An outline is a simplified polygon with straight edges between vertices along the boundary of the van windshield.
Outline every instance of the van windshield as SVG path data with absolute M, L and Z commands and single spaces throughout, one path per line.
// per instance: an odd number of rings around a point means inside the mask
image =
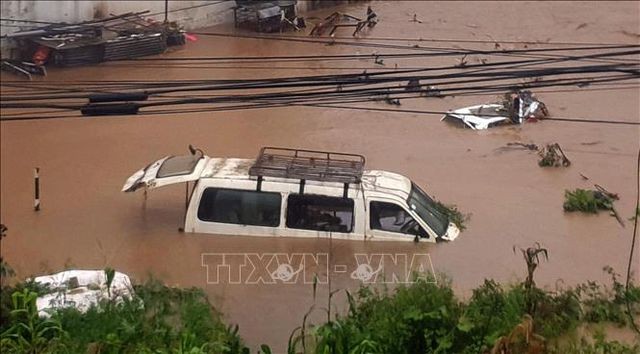
M 407 201 L 408 205 L 417 212 L 421 219 L 425 221 L 434 232 L 439 236 L 443 236 L 447 230 L 449 222 L 448 217 L 437 209 L 436 203 L 414 183 L 412 183 L 412 188 Z

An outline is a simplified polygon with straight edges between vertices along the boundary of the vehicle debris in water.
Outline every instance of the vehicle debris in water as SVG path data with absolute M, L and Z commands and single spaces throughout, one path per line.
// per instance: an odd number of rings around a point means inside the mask
M 477 130 L 483 130 L 497 125 L 506 124 L 523 124 L 526 120 L 534 121 L 548 116 L 548 111 L 543 102 L 539 101 L 531 91 L 525 90 L 523 91 L 510 92 L 504 95 L 500 103 L 481 104 L 457 109 L 446 113 L 441 120 L 449 118 L 457 119 L 472 129 Z

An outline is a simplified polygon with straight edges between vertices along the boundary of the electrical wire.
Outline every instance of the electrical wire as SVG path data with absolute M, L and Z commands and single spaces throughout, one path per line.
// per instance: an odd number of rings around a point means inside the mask
M 514 49 L 486 51 L 488 50 L 476 50 L 460 48 L 427 47 L 421 46 L 414 46 L 398 45 L 379 43 L 368 43 L 348 41 L 343 41 L 315 39 L 296 37 L 278 37 L 254 35 L 207 32 L 192 32 L 192 34 L 207 36 L 252 39 L 262 39 L 278 41 L 285 41 L 331 45 L 340 45 L 375 48 L 396 49 L 418 51 L 440 51 L 439 55 L 445 55 L 446 52 L 449 55 L 492 55 L 522 57 L 542 57 L 542 54 L 534 55 L 525 53 L 550 51 L 571 50 L 588 50 L 585 48 L 591 48 L 591 50 L 600 49 L 604 49 L 601 47 L 563 48 Z M 625 44 L 620 47 L 639 48 L 638 44 Z
M 536 93 L 569 93 L 595 91 L 608 91 L 634 89 L 640 88 L 640 85 L 633 83 L 634 86 L 617 87 L 619 86 L 606 87 L 567 89 L 545 90 L 536 90 Z M 8 114 L 3 114 L 3 118 L 10 120 L 15 117 L 26 116 L 37 114 L 61 113 L 59 107 L 57 111 L 36 111 L 19 112 Z M 462 92 L 458 93 L 447 93 L 447 97 L 468 96 L 495 96 L 497 92 Z M 421 94 L 415 95 L 399 95 L 391 94 L 390 98 L 396 98 L 404 100 L 406 99 L 425 98 Z M 157 95 L 163 98 L 184 98 L 184 96 L 162 95 Z M 299 90 L 295 92 L 301 92 L 318 91 L 318 89 L 308 89 L 304 90 Z M 73 108 L 67 108 L 64 110 L 77 110 L 77 107 Z M 210 95 L 201 95 L 200 97 L 213 97 Z M 194 97 L 194 95 L 189 95 L 189 97 Z M 223 96 L 212 96 L 214 97 L 221 97 Z M 357 102 L 361 102 L 364 100 L 359 100 Z M 623 83 L 619 83 L 618 85 L 625 84 Z M 342 101 L 343 103 L 349 101 Z
M 434 42 L 457 43 L 469 43 L 492 44 L 500 43 L 507 44 L 546 45 L 579 45 L 595 45 L 604 46 L 625 44 L 623 43 L 584 42 L 563 42 L 541 41 L 537 41 L 497 39 L 484 40 L 480 39 L 441 38 L 432 38 L 418 37 L 414 38 L 396 37 L 371 37 L 367 36 L 363 37 L 331 36 L 335 39 L 367 40 L 407 42 Z M 299 38 L 299 36 L 282 34 L 275 35 L 261 34 L 261 36 L 268 37 Z
M 609 65 L 594 65 L 588 66 L 565 67 L 523 70 L 514 72 L 508 71 L 495 71 L 489 72 L 483 70 L 434 75 L 421 75 L 403 76 L 397 75 L 389 76 L 389 74 L 397 74 L 397 71 L 390 71 L 370 73 L 289 77 L 270 79 L 228 80 L 216 81 L 221 84 L 205 84 L 197 83 L 193 85 L 180 86 L 173 82 L 163 83 L 152 88 L 138 88 L 148 94 L 217 90 L 234 90 L 288 88 L 308 86 L 310 87 L 361 84 L 365 83 L 370 85 L 396 82 L 401 83 L 410 80 L 426 80 L 434 84 L 459 84 L 491 80 L 523 79 L 533 77 L 589 73 L 621 72 L 632 78 L 640 77 L 640 71 L 633 66 Z M 63 93 L 65 94 L 25 95 L 1 96 L 0 101 L 4 102 L 38 100 L 66 99 L 79 98 L 88 98 L 90 94 L 79 93 L 75 94 Z M 459 78 L 473 78 L 479 78 L 445 82 L 435 80 Z M 403 73 L 410 73 L 416 71 L 406 69 Z M 425 71 L 429 69 L 422 69 L 418 71 Z
M 393 73 L 394 74 L 404 74 L 439 70 L 456 69 L 461 69 L 468 70 L 472 68 L 484 68 L 491 71 L 491 68 L 508 65 L 512 68 L 521 67 L 537 64 L 542 64 L 559 63 L 570 59 L 562 58 L 560 59 L 539 59 L 517 60 L 502 62 L 475 64 L 470 64 L 463 67 L 457 66 L 433 67 L 418 69 L 406 69 L 381 71 L 369 74 L 369 76 L 381 75 Z M 84 83 L 89 84 L 95 82 L 99 86 L 125 84 L 129 83 L 133 84 L 137 83 L 145 87 L 154 86 L 173 86 L 177 83 L 192 84 L 230 82 L 235 82 L 232 80 L 175 80 L 166 82 L 156 81 L 112 81 L 106 80 L 104 81 L 71 81 L 56 83 L 57 86 L 68 84 L 72 85 L 80 83 Z M 599 58 L 623 55 L 628 54 L 628 52 L 615 52 L 611 53 L 598 53 L 580 57 L 581 58 Z M 41 83 L 35 82 L 31 82 L 3 80 L 3 85 L 19 82 L 23 86 L 29 84 L 37 86 Z M 306 79 L 313 78 L 325 78 L 329 75 L 322 75 L 313 77 L 297 77 Z M 355 74 L 343 74 L 337 77 L 353 77 Z
M 197 5 L 181 8 L 166 11 L 168 12 L 166 13 L 172 13 L 189 10 L 192 9 L 205 7 L 219 4 L 230 1 L 231 0 L 219 0 L 221 1 L 216 1 L 204 4 Z M 165 13 L 165 11 L 160 12 L 144 15 L 141 17 L 149 17 L 166 14 Z
M 614 42 L 574 42 L 568 41 L 558 42 L 550 41 L 528 40 L 490 39 L 486 40 L 478 39 L 448 38 L 438 38 L 418 37 L 414 38 L 392 37 L 358 37 L 334 36 L 333 39 L 354 39 L 364 41 L 383 41 L 406 42 L 432 42 L 455 43 L 466 43 L 493 44 L 497 43 L 508 44 L 536 45 L 541 46 L 553 45 L 582 46 L 590 45 L 597 46 L 610 46 L 623 45 L 626 43 Z M 6 18 L 0 18 L 0 21 L 7 22 L 16 22 L 52 25 L 63 24 L 55 22 L 34 20 L 26 20 Z M 177 12 L 194 8 L 216 5 L 227 1 L 223 0 L 217 2 L 170 10 L 169 13 Z M 281 34 L 274 36 L 263 34 L 263 37 L 298 38 L 300 36 Z M 146 15 L 144 16 L 156 16 L 164 13 L 164 11 Z
M 304 106 L 324 108 L 343 109 L 367 111 L 387 112 L 392 113 L 407 113 L 433 115 L 443 116 L 451 112 L 437 111 L 398 109 L 387 109 L 371 107 L 346 106 L 336 105 L 330 102 L 322 104 L 312 103 L 298 103 L 286 102 L 281 103 L 264 102 L 250 105 L 240 105 L 209 108 L 175 110 L 161 110 L 141 111 L 137 116 L 148 115 L 177 114 L 183 114 L 213 112 L 241 110 L 299 106 Z M 640 125 L 640 122 L 633 122 L 617 120 L 571 117 L 549 117 L 542 119 L 551 121 L 581 123 L 600 124 L 629 125 Z M 8 119 L 1 119 L 5 121 L 41 120 L 54 119 L 81 118 L 88 118 L 81 116 L 33 116 L 29 117 L 24 117 Z M 115 116 L 102 116 L 99 118 L 113 117 Z M 362 101 L 372 101 L 370 99 Z
M 203 104 L 264 99 L 280 99 L 291 100 L 305 98 L 315 99 L 336 96 L 345 98 L 356 96 L 376 96 L 385 95 L 391 98 L 406 91 L 405 86 L 383 86 L 379 87 L 351 88 L 338 91 L 332 88 L 328 90 L 312 90 L 284 91 L 256 94 L 246 94 L 206 97 L 202 98 L 190 97 L 185 97 L 181 99 L 148 102 L 139 104 L 140 107 L 163 105 L 194 104 Z M 630 79 L 625 75 L 604 76 L 542 80 L 525 84 L 528 89 L 553 86 L 566 86 L 594 82 L 611 82 Z M 448 95 L 452 93 L 469 91 L 474 92 L 492 92 L 509 91 L 523 85 L 508 83 L 499 85 L 484 85 L 457 87 L 440 87 L 439 91 L 444 92 Z M 436 81 L 430 82 L 437 85 L 448 85 L 489 82 L 512 79 L 509 75 L 505 77 L 496 77 L 447 81 L 440 82 Z M 13 102 L 1 101 L 0 108 L 49 108 L 53 107 L 50 99 L 43 103 L 22 103 L 18 100 Z M 63 106 L 59 105 L 58 108 L 80 109 L 80 106 Z M 417 88 L 428 88 L 428 85 L 418 85 Z M 199 90 L 199 88 L 182 90 L 187 91 Z M 298 85 L 303 87 L 308 85 Z

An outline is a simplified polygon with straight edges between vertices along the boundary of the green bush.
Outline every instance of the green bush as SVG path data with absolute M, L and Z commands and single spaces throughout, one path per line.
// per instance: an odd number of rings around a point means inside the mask
M 435 206 L 438 211 L 447 216 L 450 222 L 454 224 L 462 231 L 466 229 L 466 222 L 470 220 L 471 214 L 466 214 L 462 212 L 458 209 L 456 205 L 451 205 L 445 204 L 439 201 L 435 201 Z
M 626 289 L 611 267 L 604 270 L 612 276 L 612 287 L 607 287 L 591 282 L 576 287 L 550 292 L 524 282 L 506 286 L 489 279 L 474 290 L 470 298 L 464 301 L 456 298 L 449 279 L 435 280 L 416 277 L 413 283 L 402 285 L 391 291 L 386 288 L 361 287 L 355 296 L 347 292 L 349 308 L 346 314 L 328 318 L 327 323 L 310 328 L 305 324 L 308 313 L 289 341 L 289 353 L 347 354 L 408 353 L 524 353 L 535 348 L 551 353 L 636 353 L 639 347 L 608 340 L 598 332 L 591 338 L 570 339 L 578 327 L 586 323 L 611 323 L 628 327 L 627 301 L 633 315 L 640 315 L 640 287 L 633 285 Z M 121 301 L 105 301 L 83 313 L 71 308 L 57 311 L 48 319 L 39 317 L 34 303 L 39 292 L 47 291 L 30 284 L 18 284 L 12 292 L 8 320 L 3 325 L 0 343 L 2 353 L 229 353 L 249 353 L 239 337 L 237 327 L 228 327 L 221 321 L 221 315 L 212 308 L 202 290 L 195 288 L 186 289 L 170 288 L 155 280 L 134 287 L 135 297 Z M 260 352 L 267 354 L 272 351 L 264 344 Z
M 565 201 L 563 207 L 566 212 L 580 211 L 588 213 L 596 213 L 600 210 L 613 210 L 613 200 L 601 192 L 592 190 L 577 189 L 573 191 L 565 190 Z
M 51 353 L 60 352 L 65 345 L 61 343 L 66 336 L 66 332 L 64 332 L 58 319 L 54 318 L 50 319 L 40 318 L 38 312 L 36 305 L 37 293 L 26 288 L 21 291 L 16 291 L 11 295 L 12 303 L 12 310 L 10 311 L 11 325 L 0 334 L 0 348 L 2 352 L 7 354 L 14 353 L 18 354 L 27 353 Z
M 349 354 L 354 353 L 483 353 L 496 352 L 494 346 L 499 342 L 510 353 L 521 353 L 523 348 L 533 348 L 534 344 L 545 348 L 549 352 L 560 352 L 558 348 L 572 349 L 571 353 L 578 353 L 580 348 L 593 353 L 618 353 L 614 351 L 600 351 L 604 348 L 621 348 L 623 354 L 636 347 L 606 341 L 570 342 L 571 346 L 567 346 L 566 336 L 573 333 L 582 324 L 589 322 L 627 324 L 625 295 L 629 300 L 635 315 L 639 314 L 640 296 L 640 287 L 632 286 L 627 293 L 611 269 L 606 268 L 614 276 L 612 289 L 590 283 L 573 288 L 551 292 L 535 287 L 528 288 L 522 283 L 505 287 L 492 280 L 486 280 L 482 286 L 476 288 L 468 301 L 460 301 L 455 297 L 448 280 L 437 284 L 422 279 L 408 285 L 400 286 L 393 292 L 375 290 L 369 287 L 362 287 L 354 299 L 348 294 L 350 305 L 348 314 L 311 329 L 304 348 L 300 340 L 294 340 L 289 352 Z
M 146 284 L 135 286 L 135 297 L 117 302 L 105 301 L 83 313 L 73 308 L 59 310 L 49 319 L 39 318 L 35 309 L 35 298 L 37 294 L 27 289 L 22 291 L 29 296 L 26 306 L 14 302 L 11 319 L 6 325 L 7 329 L 3 331 L 0 349 L 18 353 L 32 352 L 37 353 L 171 353 L 249 353 L 237 333 L 237 327 L 228 327 L 222 322 L 220 314 L 214 311 L 202 290 L 196 288 L 186 289 L 170 288 L 156 281 L 151 281 Z M 29 318 L 16 317 L 16 314 L 24 314 L 28 308 Z M 34 330 L 24 331 L 25 324 Z M 25 351 L 24 348 L 36 348 L 32 351 Z M 20 296 L 21 292 L 13 292 L 14 296 Z M 54 343 L 48 347 L 42 343 Z

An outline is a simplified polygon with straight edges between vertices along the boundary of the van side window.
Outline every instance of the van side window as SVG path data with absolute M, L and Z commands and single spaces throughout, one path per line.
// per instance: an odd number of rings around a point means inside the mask
M 417 234 L 421 237 L 429 237 L 406 210 L 399 205 L 385 202 L 371 201 L 370 204 L 370 228 L 373 230 L 379 230 L 396 233 L 415 235 Z
M 346 233 L 352 232 L 353 226 L 354 200 L 346 198 L 322 196 L 318 195 L 310 195 L 290 194 L 288 200 L 286 226 L 290 228 L 323 231 L 343 232 Z
M 255 191 L 212 188 L 206 188 L 203 193 L 198 210 L 198 218 L 203 221 L 234 224 L 275 227 L 280 225 L 281 196 L 279 193 L 259 192 Z

